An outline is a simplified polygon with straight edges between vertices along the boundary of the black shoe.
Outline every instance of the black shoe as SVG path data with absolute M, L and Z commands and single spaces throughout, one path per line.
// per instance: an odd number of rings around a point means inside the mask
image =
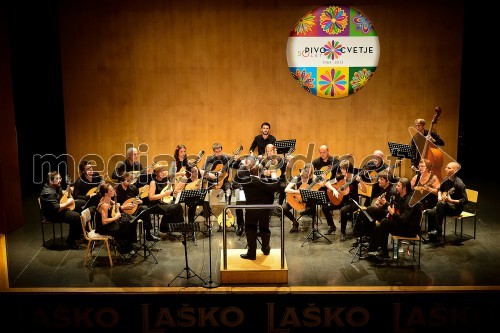
M 293 222 L 292 228 L 290 229 L 290 233 L 294 233 L 299 231 L 299 223 L 297 222 Z
M 237 231 L 234 233 L 238 236 L 242 236 L 243 234 L 243 228 L 242 226 L 238 226 Z
M 342 242 L 346 241 L 346 234 L 344 233 L 342 233 L 340 238 L 340 242 Z
M 256 254 L 250 255 L 252 254 L 245 253 L 247 254 L 240 254 L 240 257 L 243 259 L 252 260 L 256 260 Z
M 270 244 L 269 246 L 265 247 L 267 248 L 262 248 L 261 246 L 261 251 L 262 251 L 265 256 L 266 254 L 266 256 L 270 254 L 271 248 Z
M 146 234 L 146 239 L 147 241 L 151 241 L 156 242 L 161 240 L 162 239 L 158 237 L 151 234 L 147 235 Z
M 77 245 L 76 241 L 72 240 L 66 240 L 66 244 L 67 243 L 69 248 L 73 250 L 78 250 L 80 248 L 79 245 Z
M 332 235 L 331 234 L 336 232 L 336 227 L 334 226 L 330 226 L 326 233 L 324 234 L 328 235 Z

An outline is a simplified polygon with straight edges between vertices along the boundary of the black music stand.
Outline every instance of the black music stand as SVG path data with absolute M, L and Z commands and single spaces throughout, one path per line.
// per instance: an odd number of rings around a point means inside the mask
M 415 152 L 410 145 L 391 142 L 388 142 L 388 146 L 392 156 L 397 157 L 400 161 L 404 158 L 406 158 L 412 160 L 415 158 Z M 401 168 L 399 168 L 399 176 L 401 179 Z
M 318 221 L 317 206 L 318 204 L 323 205 L 329 202 L 324 191 L 314 191 L 302 189 L 298 189 L 304 202 L 310 206 L 314 207 L 312 223 L 312 227 L 303 243 L 301 247 L 309 240 L 316 241 L 317 239 L 324 238 L 331 244 L 333 242 L 323 235 L 318 229 Z
M 137 220 L 141 220 L 142 227 L 141 231 L 141 237 L 143 238 L 140 246 L 135 251 L 135 253 L 145 259 L 146 259 L 150 256 L 152 256 L 155 261 L 156 264 L 158 264 L 158 260 L 157 259 L 154 255 L 152 251 L 153 246 L 149 246 L 148 242 L 146 239 L 146 234 L 144 225 L 144 221 L 140 219 L 141 215 L 146 214 L 150 214 L 149 211 L 153 208 L 157 206 L 158 205 L 154 205 L 142 211 L 136 216 L 135 217 L 133 221 Z M 143 250 L 143 254 L 140 253 L 141 249 Z M 158 251 L 161 250 L 160 248 Z
M 188 264 L 187 243 L 187 235 L 200 231 L 200 227 L 198 223 L 169 223 L 168 226 L 170 232 L 179 232 L 183 235 L 183 239 L 182 243 L 184 247 L 185 259 L 185 266 L 183 269 L 168 285 L 169 286 L 178 278 L 182 278 L 186 279 L 187 283 L 189 283 L 189 279 L 193 277 L 199 278 L 202 282 L 203 285 L 207 282 L 204 280 L 193 271 L 191 269 Z M 182 276 L 182 272 L 186 271 L 186 276 Z
M 351 262 L 352 263 L 354 262 L 356 257 L 361 258 L 361 252 L 363 247 L 364 225 L 363 221 L 359 220 L 359 215 L 355 223 L 361 222 L 362 223 L 361 228 L 360 235 L 358 238 L 356 243 L 354 243 L 355 245 L 356 250 L 352 259 Z M 367 218 L 369 222 L 369 223 L 373 223 L 373 219 L 366 211 L 362 209 L 358 202 L 351 197 L 349 195 L 349 200 L 350 200 L 358 207 L 359 211 L 363 213 Z
M 208 190 L 206 189 L 199 189 L 195 190 L 183 190 L 176 201 L 176 203 L 180 203 L 185 202 L 186 206 L 199 205 L 203 205 L 204 200 Z M 193 241 L 196 245 L 196 234 L 193 234 Z M 198 232 L 200 232 L 200 230 L 198 227 Z
M 287 139 L 289 140 L 284 140 L 276 141 L 274 145 L 275 145 L 278 154 L 285 154 L 289 152 L 290 148 L 295 148 L 296 143 L 296 139 Z

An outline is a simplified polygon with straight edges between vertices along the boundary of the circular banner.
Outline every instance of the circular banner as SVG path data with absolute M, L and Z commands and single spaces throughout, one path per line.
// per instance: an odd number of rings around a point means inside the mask
M 354 93 L 361 89 L 372 77 L 378 65 L 380 50 L 378 37 L 370 20 L 362 13 L 356 9 L 348 6 L 323 6 L 311 10 L 298 20 L 289 36 L 286 51 L 288 65 L 293 78 L 298 81 L 300 86 L 313 95 L 325 98 L 342 98 Z

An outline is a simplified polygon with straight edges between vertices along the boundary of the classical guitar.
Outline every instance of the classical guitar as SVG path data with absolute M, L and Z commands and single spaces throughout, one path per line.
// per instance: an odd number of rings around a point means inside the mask
M 332 185 L 337 191 L 338 193 L 338 197 L 335 197 L 333 191 L 329 189 L 327 190 L 327 194 L 330 200 L 333 205 L 339 205 L 342 201 L 344 196 L 348 195 L 350 190 L 350 186 L 355 179 L 360 175 L 360 173 L 365 171 L 363 167 L 357 174 L 351 176 L 350 180 L 346 182 L 345 178 L 340 180 Z
M 227 209 L 226 212 L 226 227 L 230 227 L 234 225 L 234 217 L 231 212 L 230 209 Z M 217 218 L 219 226 L 222 227 L 223 225 L 223 212 L 221 212 Z
M 63 194 L 63 195 L 60 200 L 60 204 L 66 203 L 70 197 L 71 199 L 72 197 L 72 190 L 71 186 L 73 185 L 72 181 L 69 175 L 68 174 L 65 178 L 67 185 L 67 187 Z M 69 210 L 74 210 L 75 208 L 75 203 L 73 200 L 73 203 L 69 206 L 66 208 Z
M 401 162 L 403 162 L 399 159 L 397 160 L 396 160 L 395 164 L 388 167 L 378 172 L 374 171 L 366 171 L 368 172 L 368 176 L 371 181 L 376 181 L 380 173 L 384 172 L 388 172 L 392 171 L 396 168 L 401 166 Z M 415 168 L 413 165 L 412 168 Z M 416 170 L 418 170 L 417 168 Z
M 144 185 L 146 186 L 141 187 L 137 196 L 132 198 L 125 200 L 122 206 L 122 210 L 126 213 L 131 214 L 131 215 L 135 213 L 139 205 L 135 203 L 141 199 L 146 190 L 149 190 L 149 185 Z M 129 208 L 125 208 L 123 207 L 130 203 L 131 203 L 133 207 Z
M 306 209 L 306 203 L 303 199 L 300 193 L 287 193 L 286 197 L 287 203 L 289 203 L 292 208 L 300 212 L 305 211 Z M 317 178 L 310 184 L 305 183 L 300 186 L 298 190 L 302 189 L 316 191 L 321 187 L 321 182 L 325 179 L 325 175 L 331 172 L 332 166 L 327 166 Z
M 178 171 L 180 172 L 186 172 L 186 169 L 190 169 L 192 167 L 198 164 L 205 152 L 202 150 L 201 150 L 196 157 L 194 161 L 190 163 L 188 161 L 187 166 L 187 168 L 184 166 Z M 180 177 L 177 177 L 177 182 L 181 182 L 182 180 L 182 176 L 178 176 Z M 173 162 L 171 163 L 176 163 L 174 162 Z
M 216 189 L 220 189 L 224 183 L 224 179 L 229 176 L 229 171 L 228 171 L 232 164 L 233 164 L 235 156 L 239 154 L 242 150 L 243 148 L 241 144 L 233 153 L 231 157 L 228 161 L 221 169 L 219 174 L 218 175 L 217 180 L 217 184 L 212 188 Z
M 446 201 L 449 196 L 450 198 L 453 193 L 454 193 L 455 189 L 453 186 L 448 192 L 442 192 L 441 196 L 441 200 L 442 202 L 446 202 Z

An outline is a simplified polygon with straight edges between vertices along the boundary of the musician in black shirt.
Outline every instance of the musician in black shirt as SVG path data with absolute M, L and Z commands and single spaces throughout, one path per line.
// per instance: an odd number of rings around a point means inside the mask
M 270 144 L 274 144 L 276 142 L 276 138 L 272 135 L 271 136 L 270 131 L 271 125 L 267 122 L 265 122 L 261 124 L 261 134 L 255 136 L 253 141 L 251 145 L 250 146 L 249 152 L 253 157 L 254 150 L 256 147 L 258 148 L 259 160 L 262 159 L 262 155 L 266 154 L 265 153 L 265 149 L 266 145 Z

